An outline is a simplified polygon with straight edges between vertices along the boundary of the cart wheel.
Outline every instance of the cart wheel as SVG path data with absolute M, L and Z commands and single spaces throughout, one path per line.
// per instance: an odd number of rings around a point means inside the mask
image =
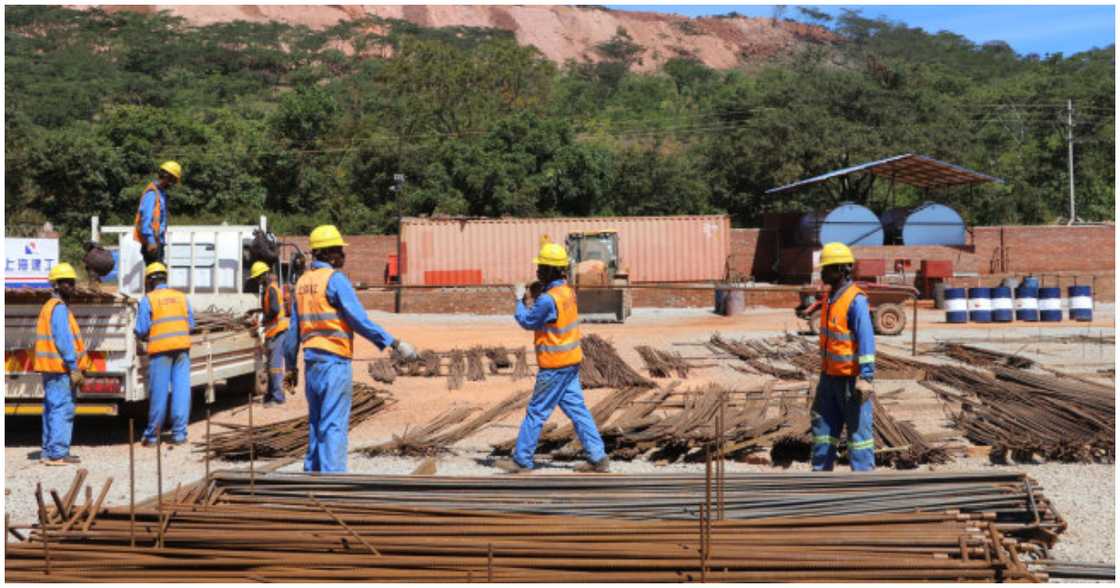
M 907 322 L 904 310 L 899 304 L 881 304 L 873 313 L 873 319 L 875 332 L 880 335 L 891 336 L 900 334 L 905 328 Z
M 819 308 L 811 314 L 807 319 L 808 325 L 808 332 L 812 335 L 819 335 L 820 318 L 821 320 Z

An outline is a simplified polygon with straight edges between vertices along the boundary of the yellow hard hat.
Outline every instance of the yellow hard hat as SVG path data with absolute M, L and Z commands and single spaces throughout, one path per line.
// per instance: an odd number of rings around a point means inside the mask
M 854 264 L 855 262 L 853 255 L 849 247 L 839 242 L 832 242 L 824 245 L 822 249 L 820 267 L 831 265 L 844 264 Z
M 160 165 L 160 169 L 167 172 L 174 177 L 177 183 L 181 180 L 181 167 L 178 162 L 169 160 Z
M 48 278 L 51 283 L 62 279 L 71 279 L 76 280 L 77 276 L 75 271 L 71 264 L 63 262 L 54 266 L 49 273 Z
M 343 240 L 340 231 L 333 225 L 322 225 L 317 227 L 311 232 L 309 240 L 311 250 L 348 245 Z
M 162 273 L 166 274 L 168 270 L 164 264 L 160 262 L 153 262 L 146 267 L 144 276 L 147 277 L 157 273 Z
M 569 259 L 565 248 L 561 245 L 555 243 L 545 242 L 542 245 L 536 258 L 534 258 L 534 263 L 538 265 L 542 265 L 566 268 L 569 264 Z
M 255 261 L 251 267 L 250 278 L 256 278 L 270 271 L 270 266 L 262 261 Z

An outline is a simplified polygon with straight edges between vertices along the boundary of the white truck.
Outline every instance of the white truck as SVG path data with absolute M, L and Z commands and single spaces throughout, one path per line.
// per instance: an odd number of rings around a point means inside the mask
M 70 304 L 96 370 L 77 395 L 76 415 L 118 415 L 124 409 L 137 407 L 148 398 L 146 379 L 147 356 L 138 352 L 134 329 L 138 303 L 144 292 L 143 278 L 144 266 L 139 243 L 132 238 L 132 226 L 99 226 L 99 217 L 92 217 L 92 239 L 117 252 L 116 283 L 94 294 L 81 283 L 83 294 Z M 169 287 L 185 292 L 196 315 L 206 310 L 232 312 L 237 316 L 260 306 L 256 288 L 248 288 L 249 247 L 256 230 L 267 232 L 266 218 L 262 216 L 258 225 L 169 226 L 166 260 Z M 41 376 L 31 370 L 36 322 L 41 305 L 51 293 L 46 289 L 5 289 L 5 415 L 41 415 L 43 391 Z M 265 367 L 258 335 L 247 328 L 192 334 L 191 361 L 191 385 L 194 392 L 205 391 L 207 403 L 214 401 L 214 384 L 239 378 L 236 386 L 226 386 L 233 393 L 244 394 Z

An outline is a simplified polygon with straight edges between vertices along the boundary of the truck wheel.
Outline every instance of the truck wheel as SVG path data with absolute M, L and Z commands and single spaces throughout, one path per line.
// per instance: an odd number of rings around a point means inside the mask
M 880 305 L 873 313 L 873 317 L 874 329 L 877 334 L 888 336 L 892 336 L 900 334 L 905 328 L 907 322 L 904 310 L 900 305 L 891 303 Z

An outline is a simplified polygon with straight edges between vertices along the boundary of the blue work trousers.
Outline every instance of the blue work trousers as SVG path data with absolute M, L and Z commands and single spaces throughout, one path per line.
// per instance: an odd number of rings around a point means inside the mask
M 268 352 L 268 371 L 269 375 L 268 382 L 268 390 L 264 401 L 281 404 L 285 402 L 283 387 L 283 381 L 285 374 L 284 349 L 284 332 L 269 338 L 266 344 Z
M 149 442 L 155 442 L 163 427 L 168 415 L 168 401 L 170 397 L 170 422 L 173 442 L 183 442 L 187 440 L 187 428 L 191 403 L 190 366 L 189 349 L 152 355 L 149 360 L 148 386 L 150 406 L 148 423 L 142 438 Z
M 53 460 L 69 456 L 75 408 L 70 377 L 67 373 L 42 373 L 44 392 L 42 420 L 42 445 L 41 458 Z
M 875 466 L 872 400 L 864 397 L 855 389 L 856 377 L 831 376 L 822 374 L 818 384 L 811 414 L 813 442 L 811 463 L 813 471 L 832 471 L 841 434 L 846 425 L 848 432 L 848 453 L 851 466 L 854 471 L 872 471 Z
M 308 361 L 305 357 L 305 392 L 308 404 L 309 418 L 309 435 L 308 448 L 304 463 L 304 472 L 347 472 L 348 432 L 352 398 L 352 365 L 350 361 Z
M 517 438 L 513 459 L 524 468 L 532 468 L 534 455 L 542 428 L 558 404 L 564 413 L 572 422 L 583 449 L 591 462 L 598 462 L 605 457 L 604 446 L 596 424 L 585 403 L 579 378 L 579 364 L 557 369 L 539 369 L 535 387 Z

